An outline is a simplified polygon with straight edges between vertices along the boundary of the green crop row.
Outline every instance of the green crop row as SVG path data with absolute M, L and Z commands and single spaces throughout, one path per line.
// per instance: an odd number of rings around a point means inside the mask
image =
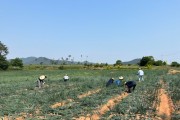
M 110 111 L 106 113 L 103 117 L 104 119 L 108 118 L 108 116 L 112 115 L 111 120 L 116 120 L 125 119 L 123 120 L 136 119 L 138 116 L 139 118 L 140 119 L 146 119 L 155 117 L 156 113 L 156 109 L 154 105 L 153 105 L 157 100 L 157 91 L 161 86 L 159 83 L 159 76 L 163 74 L 164 71 L 146 71 L 146 77 L 145 81 L 141 82 L 137 82 L 137 86 L 134 92 L 132 93 L 122 101 L 118 104 Z
M 150 118 L 156 115 L 155 106 L 154 108 L 153 103 L 157 101 L 157 90 L 161 87 L 159 83 L 160 76 L 165 74 L 167 72 L 164 70 L 145 70 L 145 81 L 139 83 L 136 69 L 125 69 L 121 70 L 47 70 L 25 71 L 16 71 L 0 72 L 0 89 L 1 93 L 0 100 L 0 116 L 13 116 L 14 118 L 24 113 L 31 117 L 26 119 L 39 119 L 38 116 L 48 119 L 67 119 L 77 118 L 81 116 L 85 116 L 88 114 L 93 114 L 94 111 L 98 109 L 101 105 L 106 104 L 109 99 L 122 94 L 124 90 L 123 86 L 119 87 L 115 85 L 112 85 L 107 88 L 104 86 L 110 77 L 114 77 L 116 80 L 120 76 L 124 77 L 124 81 L 132 80 L 137 81 L 137 86 L 134 92 L 130 94 L 119 103 L 111 110 L 101 117 L 106 120 L 111 114 L 115 115 L 111 119 L 123 119 L 134 118 L 139 113 L 141 118 L 145 116 Z M 35 88 L 37 77 L 42 74 L 48 75 L 44 88 L 40 89 L 36 87 Z M 83 98 L 79 98 L 77 96 L 96 89 L 102 89 L 98 92 Z M 58 102 L 65 101 L 69 99 L 73 100 L 62 106 L 55 108 L 51 108 L 50 106 Z M 62 78 L 67 73 L 70 77 L 69 81 L 65 83 Z

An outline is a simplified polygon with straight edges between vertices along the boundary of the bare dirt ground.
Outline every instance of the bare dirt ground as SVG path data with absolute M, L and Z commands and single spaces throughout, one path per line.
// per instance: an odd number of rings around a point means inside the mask
M 2 118 L 0 118 L 0 120 L 2 119 L 3 120 L 24 120 L 29 117 L 32 117 L 32 114 L 27 115 L 26 113 L 21 113 L 19 117 L 15 118 L 11 116 L 6 116 Z
M 101 89 L 97 89 L 97 90 L 88 91 L 88 92 L 78 96 L 79 99 L 89 96 L 92 94 L 98 93 Z
M 89 114 L 85 116 L 81 116 L 81 117 L 74 119 L 77 120 L 99 120 L 103 114 L 104 114 L 111 109 L 118 103 L 124 99 L 124 98 L 128 96 L 128 93 L 124 93 L 122 94 L 117 96 L 109 100 L 108 101 L 107 103 L 103 105 L 97 110 L 96 109 L 93 113 L 95 114 L 91 115 Z
M 171 99 L 166 92 L 164 88 L 162 88 L 166 85 L 165 84 L 162 80 L 160 82 L 162 85 L 163 86 L 159 91 L 158 94 L 158 98 L 159 104 L 157 106 L 156 111 L 157 109 L 157 114 L 161 119 L 162 120 L 169 120 L 171 119 L 171 115 L 174 110 L 174 108 L 173 103 Z
M 171 75 L 176 74 L 180 74 L 180 71 L 178 70 L 170 69 L 168 72 L 168 74 L 173 74 Z
M 74 101 L 72 99 L 69 99 L 62 101 L 54 104 L 49 107 L 54 108 L 55 108 L 63 106 L 67 104 L 69 104 L 67 103 Z
M 69 99 L 59 102 L 56 103 L 52 105 L 51 104 L 51 108 L 54 108 L 61 107 L 69 103 L 69 102 L 73 102 L 75 100 Z M 102 89 L 95 89 L 97 90 L 88 91 L 88 92 L 81 95 L 78 95 L 78 98 L 81 99 L 85 97 L 89 96 L 93 94 L 97 93 Z

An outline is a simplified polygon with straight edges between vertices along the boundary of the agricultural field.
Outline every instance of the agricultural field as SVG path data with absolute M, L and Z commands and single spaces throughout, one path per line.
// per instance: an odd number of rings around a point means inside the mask
M 5 120 L 37 120 L 41 119 L 54 120 L 109 120 L 140 120 L 144 119 L 151 120 L 158 120 L 171 119 L 176 120 L 180 119 L 180 93 L 180 79 L 180 74 L 167 74 L 169 69 L 145 69 L 144 81 L 138 83 L 137 69 L 102 70 L 77 70 L 34 70 L 12 71 L 0 71 L 0 119 Z M 136 81 L 137 85 L 135 91 L 129 94 L 125 92 L 123 85 L 119 87 L 114 84 L 108 87 L 104 86 L 111 76 L 116 79 L 120 76 L 124 76 L 124 81 L 132 80 Z M 41 74 L 47 75 L 44 87 L 40 89 L 35 85 L 38 78 Z M 65 74 L 69 74 L 70 80 L 65 83 L 62 78 Z M 166 103 L 167 108 L 163 108 Z

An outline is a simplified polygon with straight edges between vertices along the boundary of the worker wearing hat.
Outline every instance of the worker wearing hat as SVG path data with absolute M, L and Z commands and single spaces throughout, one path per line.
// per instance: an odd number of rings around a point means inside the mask
M 69 80 L 69 77 L 66 73 L 65 76 L 63 78 L 65 82 Z
M 120 86 L 120 83 L 121 85 L 123 78 L 124 80 L 123 75 L 122 77 L 121 75 L 117 81 L 116 79 L 114 83 L 118 86 Z
M 40 77 L 39 75 L 38 82 L 38 87 L 41 88 L 44 86 L 42 85 L 46 82 L 44 82 L 45 78 L 47 78 L 47 76 L 45 75 L 41 75 Z
M 112 84 L 114 83 L 114 78 L 110 78 L 106 84 L 106 88 L 107 87 Z

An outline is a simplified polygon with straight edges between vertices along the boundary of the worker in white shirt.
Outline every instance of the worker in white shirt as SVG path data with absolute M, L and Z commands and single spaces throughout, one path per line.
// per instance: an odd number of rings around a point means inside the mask
M 140 67 L 137 74 L 139 78 L 139 82 L 142 81 L 144 81 L 143 75 L 144 77 L 144 72 Z
M 66 74 L 63 78 L 65 82 L 68 80 L 69 80 L 69 76 Z

